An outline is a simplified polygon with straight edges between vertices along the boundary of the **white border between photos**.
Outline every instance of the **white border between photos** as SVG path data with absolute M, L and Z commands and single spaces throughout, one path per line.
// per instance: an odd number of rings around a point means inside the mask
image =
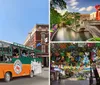
M 48 79 L 49 79 L 48 82 L 49 80 L 48 85 L 50 85 L 50 42 L 51 44 L 50 37 L 50 0 L 48 0 L 49 8 L 48 6 L 49 10 L 48 9 L 49 12 L 49 16 L 48 14 L 49 21 L 48 19 L 49 23 L 49 68 Z
M 49 2 L 48 1 L 49 5 L 49 17 L 48 15 L 49 19 L 49 77 L 48 75 L 49 79 L 49 85 L 50 85 L 50 45 L 53 43 L 100 43 L 100 41 L 51 41 L 50 36 L 50 0 L 48 0 Z

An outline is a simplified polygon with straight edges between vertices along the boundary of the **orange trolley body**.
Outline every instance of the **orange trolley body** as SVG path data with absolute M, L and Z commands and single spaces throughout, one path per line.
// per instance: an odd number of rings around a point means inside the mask
M 41 68 L 42 70 L 41 64 L 42 60 L 41 58 L 37 58 L 36 55 L 37 51 L 38 52 L 40 53 L 41 51 L 34 49 L 30 47 L 27 47 L 23 45 L 16 43 L 10 43 L 2 41 L 0 41 L 0 79 L 3 79 L 4 78 L 7 82 L 11 80 L 11 78 L 15 77 L 24 76 L 30 75 L 28 76 L 32 77 L 37 74 L 40 73 L 41 73 Z
M 5 75 L 8 71 L 10 73 L 12 77 L 16 77 L 29 75 L 31 70 L 31 66 L 28 64 L 23 64 L 22 66 L 22 70 L 18 75 L 14 70 L 14 64 L 10 64 L 2 63 L 0 65 L 0 79 L 4 78 Z

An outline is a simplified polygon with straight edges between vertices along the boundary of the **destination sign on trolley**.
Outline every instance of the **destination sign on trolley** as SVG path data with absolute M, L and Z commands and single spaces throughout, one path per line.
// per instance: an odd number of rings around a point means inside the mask
M 33 48 L 32 47 L 28 47 L 24 45 L 14 42 L 13 44 L 17 46 L 22 47 L 24 48 L 33 50 Z

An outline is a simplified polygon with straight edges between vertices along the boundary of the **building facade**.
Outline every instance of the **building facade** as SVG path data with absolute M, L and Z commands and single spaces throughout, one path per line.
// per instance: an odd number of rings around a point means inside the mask
M 90 14 L 90 20 L 96 20 L 96 12 L 94 12 Z
M 41 24 L 36 24 L 30 33 L 28 33 L 28 35 L 24 43 L 24 45 L 29 46 L 30 46 L 37 49 L 42 51 L 44 53 L 39 53 L 35 56 L 38 57 L 42 57 L 43 61 L 43 63 L 42 61 L 43 66 L 48 67 L 49 65 L 49 25 Z
M 80 22 L 79 20 L 80 25 L 83 25 L 83 27 L 85 23 L 83 22 L 86 21 L 90 20 L 90 14 L 80 14 Z
M 90 14 L 80 14 L 80 20 L 83 20 L 81 21 L 86 20 L 90 20 Z

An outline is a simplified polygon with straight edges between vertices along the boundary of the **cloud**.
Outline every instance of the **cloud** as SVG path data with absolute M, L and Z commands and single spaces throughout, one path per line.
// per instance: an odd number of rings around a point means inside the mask
M 72 3 L 77 1 L 76 0 L 69 0 L 68 3 Z
M 69 11 L 78 10 L 77 4 L 78 6 L 79 2 L 76 0 L 65 0 L 65 1 L 67 4 L 67 10 Z
M 67 2 L 70 3 L 70 6 L 76 6 L 80 3 L 76 1 L 78 0 L 71 0 Z
M 79 8 L 75 8 L 75 10 L 79 10 Z
M 78 10 L 79 10 L 79 8 L 75 6 L 74 6 L 72 7 L 71 8 L 71 9 Z
M 83 7 L 78 10 L 80 11 L 85 11 L 86 9 L 87 8 Z
M 72 9 L 75 9 L 76 7 L 77 6 L 73 6 Z
M 80 12 L 85 11 L 85 12 L 89 12 L 93 10 L 94 8 L 94 6 L 92 6 L 84 7 L 84 6 L 79 8 L 78 6 L 79 2 L 78 0 L 65 0 L 67 3 L 68 10 L 76 11 L 74 10 L 76 10 Z
M 88 6 L 86 10 L 89 11 L 93 10 L 95 8 L 93 6 L 89 6 L 89 8 Z
M 65 14 L 66 11 L 69 11 L 66 9 L 61 10 L 58 6 L 55 10 L 62 15 Z
M 89 6 L 87 7 L 83 7 L 78 10 L 81 11 L 88 11 L 89 12 L 93 10 L 94 8 L 94 6 Z
M 69 5 L 71 6 L 75 6 L 79 4 L 79 2 L 74 2 Z

